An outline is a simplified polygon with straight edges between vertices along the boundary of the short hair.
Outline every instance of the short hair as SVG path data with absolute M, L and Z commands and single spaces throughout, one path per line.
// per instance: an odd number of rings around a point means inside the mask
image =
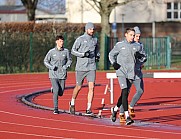
M 57 35 L 56 38 L 56 40 L 60 40 L 58 39 L 64 40 L 64 37 L 61 35 Z
M 129 33 L 130 31 L 134 31 L 135 32 L 134 28 L 126 28 L 126 29 L 125 33 Z

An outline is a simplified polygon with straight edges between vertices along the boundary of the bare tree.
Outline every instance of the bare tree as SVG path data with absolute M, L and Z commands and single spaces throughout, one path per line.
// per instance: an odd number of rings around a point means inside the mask
M 109 17 L 113 9 L 117 6 L 125 5 L 131 2 L 136 0 L 86 0 L 86 2 L 90 5 L 91 5 L 92 8 L 100 14 L 101 18 L 101 25 L 102 29 L 101 33 L 101 37 L 100 41 L 101 47 L 100 46 L 101 57 L 100 61 L 99 66 L 100 69 L 104 69 L 104 64 L 105 58 L 104 54 L 105 50 L 104 45 L 105 47 L 105 35 L 109 36 L 110 34 L 111 29 L 110 28 L 109 21 Z
M 26 11 L 28 18 L 29 21 L 35 21 L 35 11 L 37 7 L 38 0 L 21 0 L 21 1 L 25 7 L 26 9 Z

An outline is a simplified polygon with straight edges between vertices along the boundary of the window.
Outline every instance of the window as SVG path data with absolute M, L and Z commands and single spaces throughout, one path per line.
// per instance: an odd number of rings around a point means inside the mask
M 175 20 L 173 21 L 181 20 L 181 2 L 168 2 L 167 5 L 167 19 L 170 20 Z
M 178 8 L 178 3 L 174 3 L 174 9 L 177 10 Z
M 167 3 L 167 9 L 171 9 L 171 3 Z
M 178 12 L 174 12 L 174 18 L 177 19 L 178 17 Z
M 171 12 L 167 12 L 167 19 L 171 19 Z

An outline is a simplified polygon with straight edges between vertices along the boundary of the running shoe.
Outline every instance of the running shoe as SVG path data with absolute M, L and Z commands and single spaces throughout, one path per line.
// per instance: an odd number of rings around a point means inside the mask
M 70 104 L 69 110 L 71 114 L 75 114 L 75 105 L 71 105 L 71 101 Z
M 53 112 L 53 114 L 59 114 L 59 112 L 56 108 Z
M 93 112 L 90 110 L 86 110 L 86 111 L 85 115 L 89 116 L 93 115 Z
M 130 125 L 135 122 L 129 117 L 127 117 L 126 121 L 126 125 Z
M 115 122 L 117 117 L 117 111 L 114 111 L 114 107 L 111 108 L 111 114 L 112 112 L 111 118 L 112 122 Z
M 132 118 L 136 117 L 135 116 L 134 108 L 129 106 L 129 113 Z
M 125 115 L 124 114 L 120 114 L 120 123 L 125 123 L 126 122 Z

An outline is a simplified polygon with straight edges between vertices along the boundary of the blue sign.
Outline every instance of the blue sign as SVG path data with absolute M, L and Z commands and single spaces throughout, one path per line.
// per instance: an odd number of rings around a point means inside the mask
M 114 22 L 112 24 L 112 32 L 116 32 L 117 30 L 117 24 L 118 23 Z

